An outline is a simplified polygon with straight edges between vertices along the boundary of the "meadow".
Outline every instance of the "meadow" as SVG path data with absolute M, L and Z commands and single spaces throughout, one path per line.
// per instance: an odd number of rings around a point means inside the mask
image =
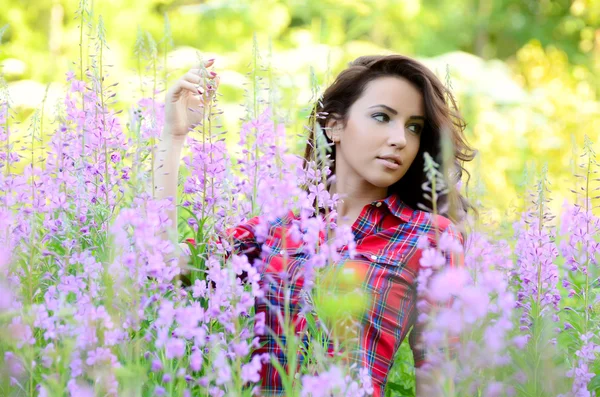
M 295 103 L 273 75 L 277 70 L 255 39 L 249 55 L 240 122 L 230 121 L 217 96 L 201 125 L 188 135 L 180 176 L 180 202 L 158 198 L 154 190 L 156 149 L 164 123 L 164 90 L 168 83 L 166 53 L 150 34 L 138 36 L 133 59 L 138 61 L 139 90 L 129 107 L 118 101 L 123 87 L 111 74 L 105 28 L 100 16 L 87 37 L 81 29 L 80 46 L 91 53 L 76 58 L 60 83 L 64 90 L 56 104 L 45 101 L 27 115 L 14 107 L 3 75 L 0 90 L 0 336 L 0 396 L 249 396 L 258 394 L 259 370 L 271 357 L 251 356 L 260 335 L 266 332 L 263 318 L 254 314 L 254 302 L 263 295 L 259 274 L 243 254 L 228 255 L 234 242 L 223 237 L 226 230 L 256 216 L 269 223 L 293 211 L 314 215 L 313 201 L 335 211 L 335 202 L 323 188 L 328 174 L 326 153 L 318 153 L 307 171 L 298 156 L 306 129 L 314 127 L 305 108 L 316 100 L 327 79 L 313 70 L 305 104 Z M 492 112 L 493 104 L 469 95 L 463 102 L 474 121 L 473 142 L 484 158 L 472 169 L 473 179 L 450 187 L 442 159 L 427 160 L 431 196 L 459 188 L 481 212 L 463 225 L 467 237 L 463 246 L 441 234 L 436 246 L 423 245 L 419 291 L 423 299 L 424 344 L 430 364 L 426 371 L 437 388 L 428 395 L 461 396 L 595 396 L 600 394 L 600 169 L 596 155 L 600 108 L 582 70 L 569 73 L 559 52 L 532 42 L 519 52 L 520 77 L 528 93 L 538 98 L 532 106 Z M 302 313 L 310 324 L 306 335 L 295 335 L 287 306 L 281 313 L 290 359 L 300 350 L 307 358 L 299 367 L 282 368 L 287 396 L 365 396 L 373 392 L 368 374 L 343 359 L 343 352 L 352 346 L 355 328 L 338 326 L 359 318 L 369 297 L 359 291 L 356 280 L 333 273 L 337 248 L 351 244 L 351 235 L 339 233 L 324 246 L 316 245 L 318 233 L 332 228 L 326 218 L 305 216 L 299 229 L 289 232 L 308 245 L 311 280 L 303 292 L 310 303 Z M 385 390 L 387 396 L 415 396 L 415 371 L 407 342 L 400 347 Z M 569 134 L 578 116 L 591 128 L 586 134 L 572 135 L 570 148 L 539 138 L 544 134 Z M 328 327 L 340 355 L 327 355 L 316 318 Z M 439 259 L 449 253 L 464 253 L 464 267 L 445 269 Z M 179 242 L 189 241 L 190 274 L 181 276 Z M 469 90 L 464 81 L 442 71 L 444 79 L 463 93 Z M 499 172 L 512 149 L 522 153 L 506 174 Z M 494 149 L 486 130 L 507 137 L 506 145 Z M 178 207 L 180 235 L 175 235 L 167 213 Z M 532 164 L 544 146 L 551 145 L 548 161 Z M 544 125 L 518 138 L 515 130 Z M 91 16 L 81 12 L 76 15 L 83 28 Z M 245 283 L 237 277 L 246 272 Z

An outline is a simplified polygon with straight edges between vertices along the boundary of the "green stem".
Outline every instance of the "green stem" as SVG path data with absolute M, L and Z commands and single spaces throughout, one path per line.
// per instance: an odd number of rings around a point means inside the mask
M 80 50 L 80 81 L 84 81 L 83 64 L 83 27 L 85 19 L 85 9 L 86 5 L 84 0 L 81 11 L 80 32 L 79 42 Z M 85 152 L 85 123 L 83 123 L 82 128 L 82 146 L 81 160 L 83 163 L 83 156 Z M 85 111 L 85 102 L 84 91 L 81 92 L 82 107 L 82 111 L 86 112 Z
M 108 164 L 109 160 L 108 155 L 108 147 L 107 140 L 108 140 L 106 128 L 106 114 L 104 96 L 103 84 L 104 80 L 103 71 L 103 44 L 100 42 L 99 72 L 100 78 L 99 84 L 100 84 L 101 111 L 102 113 L 102 126 L 104 137 L 103 144 L 104 148 L 105 178 L 105 197 L 107 209 L 110 207 L 109 198 L 109 177 Z
M 256 36 L 255 34 L 254 39 L 253 70 L 252 72 L 253 94 L 253 118 L 256 119 L 258 118 L 258 74 L 257 70 L 258 66 L 258 50 Z M 258 180 L 258 146 L 257 144 L 258 140 L 256 136 L 254 142 L 255 147 L 254 154 L 254 161 L 253 184 L 252 207 L 252 214 L 256 215 L 257 184 Z M 257 128 L 254 128 L 256 135 L 258 134 Z M 248 149 L 250 149 L 249 144 L 249 140 L 247 140 Z
M 6 160 L 7 172 L 6 176 L 8 177 L 11 173 L 10 166 L 10 140 L 9 119 L 9 114 L 8 100 L 6 103 L 6 113 L 5 126 L 5 130 L 7 138 L 6 149 Z
M 589 241 L 586 241 L 585 246 L 585 253 L 586 257 L 585 266 L 586 270 L 585 275 L 584 305 L 584 326 L 583 335 L 587 334 L 588 330 L 590 314 L 589 311 L 589 253 Z M 586 232 L 589 237 L 590 233 L 589 228 L 589 220 L 588 215 L 590 211 L 589 204 L 589 197 L 591 170 L 591 162 L 592 158 L 591 153 L 588 153 L 588 163 L 586 179 L 586 192 L 585 203 L 586 225 Z
M 37 124 L 36 116 L 34 113 L 33 125 L 31 139 L 31 186 L 32 200 L 31 205 L 33 210 L 35 206 L 35 171 L 34 173 L 35 165 L 34 147 L 35 137 L 35 132 Z
M 156 65 L 156 52 L 154 51 L 152 52 L 153 74 L 153 82 L 152 97 L 153 117 L 156 121 L 156 111 L 155 107 L 156 89 L 157 74 Z M 154 172 L 155 164 L 155 138 L 152 134 L 151 141 L 151 148 L 152 146 L 151 155 L 151 170 L 152 190 L 153 200 L 155 197 L 155 170 Z

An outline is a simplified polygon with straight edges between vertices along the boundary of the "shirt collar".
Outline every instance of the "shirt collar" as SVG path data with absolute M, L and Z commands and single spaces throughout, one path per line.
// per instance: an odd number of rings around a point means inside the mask
M 385 204 L 390 212 L 395 216 L 405 222 L 409 222 L 413 215 L 414 210 L 403 202 L 396 194 L 391 194 L 385 199 L 372 202 L 372 205 L 375 205 L 379 202 Z M 319 213 L 324 216 L 326 212 L 325 208 L 320 208 Z
M 395 194 L 391 194 L 386 198 L 380 201 L 387 206 L 390 212 L 395 216 L 405 222 L 409 222 L 412 217 L 414 211 L 408 206 Z

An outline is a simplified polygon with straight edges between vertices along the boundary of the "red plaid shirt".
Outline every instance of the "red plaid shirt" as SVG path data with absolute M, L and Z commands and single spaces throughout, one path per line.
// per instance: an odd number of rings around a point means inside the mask
M 410 208 L 393 194 L 385 199 L 366 205 L 352 227 L 356 245 L 356 257 L 352 259 L 353 267 L 360 266 L 364 277 L 364 286 L 371 295 L 371 303 L 362 318 L 359 334 L 359 364 L 368 369 L 372 379 L 375 397 L 383 395 L 386 380 L 396 352 L 417 318 L 416 304 L 417 300 L 416 287 L 421 251 L 417 246 L 418 239 L 425 234 L 435 246 L 436 225 L 440 234 L 446 231 L 463 243 L 462 236 L 448 219 Z M 258 217 L 227 231 L 227 235 L 233 238 L 236 252 L 245 254 L 252 260 L 260 257 L 262 265 L 261 272 L 265 296 L 255 304 L 256 313 L 265 313 L 266 326 L 286 344 L 277 310 L 281 312 L 284 305 L 284 282 L 281 272 L 287 262 L 287 280 L 295 280 L 290 286 L 290 316 L 296 323 L 296 333 L 305 335 L 307 324 L 303 319 L 301 290 L 303 282 L 302 272 L 307 258 L 300 245 L 288 236 L 283 244 L 282 231 L 298 219 L 291 214 L 269 225 L 268 239 L 261 245 L 255 240 L 254 229 L 259 221 Z M 269 395 L 283 393 L 281 378 L 272 363 L 263 366 L 261 376 L 263 393 Z M 284 351 L 271 333 L 267 331 L 260 339 L 262 347 L 256 350 L 256 354 L 267 353 L 287 369 L 287 359 Z M 417 368 L 424 363 L 424 353 L 418 346 L 420 335 L 419 327 L 414 327 L 409 339 Z M 447 256 L 447 264 L 452 267 L 462 263 L 462 255 Z M 348 259 L 348 250 L 341 250 L 342 258 Z M 302 362 L 302 354 L 298 354 L 298 363 Z M 309 340 L 304 336 L 302 341 L 305 345 Z M 284 253 L 288 257 L 284 263 Z

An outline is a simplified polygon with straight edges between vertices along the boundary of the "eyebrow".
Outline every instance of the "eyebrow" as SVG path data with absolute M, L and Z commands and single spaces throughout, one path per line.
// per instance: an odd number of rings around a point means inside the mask
M 396 115 L 399 113 L 396 110 L 386 105 L 382 104 L 378 104 L 370 107 L 369 108 L 381 107 L 387 110 L 394 115 Z M 425 121 L 425 117 L 423 116 L 418 116 L 414 115 L 409 117 L 411 118 L 409 119 L 416 119 Z

